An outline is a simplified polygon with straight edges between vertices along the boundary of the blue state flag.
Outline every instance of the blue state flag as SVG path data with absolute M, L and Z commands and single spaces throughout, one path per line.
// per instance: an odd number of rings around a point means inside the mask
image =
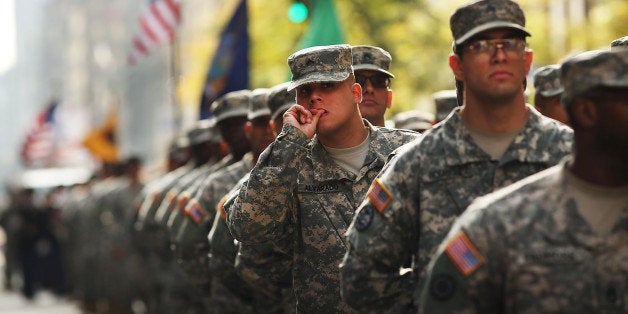
M 249 55 L 248 16 L 246 0 L 242 0 L 235 11 L 233 16 L 226 27 L 222 32 L 220 42 L 211 63 L 203 89 L 200 107 L 200 119 L 205 119 L 211 117 L 210 107 L 213 101 L 225 94 L 229 92 L 248 88 L 249 78 L 248 68 L 249 66 Z

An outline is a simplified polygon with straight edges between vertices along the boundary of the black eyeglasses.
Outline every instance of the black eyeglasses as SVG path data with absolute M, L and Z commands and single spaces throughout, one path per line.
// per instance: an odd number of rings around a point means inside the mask
M 367 76 L 359 74 L 355 74 L 355 79 L 357 83 L 364 87 L 367 81 L 371 82 L 372 87 L 377 88 L 385 88 L 389 87 L 390 83 L 390 79 L 388 77 L 381 75 L 377 75 Z
M 471 53 L 476 54 L 483 54 L 494 55 L 497 49 L 502 49 L 504 53 L 510 56 L 519 56 L 525 51 L 526 45 L 525 41 L 519 39 L 514 38 L 510 39 L 505 39 L 483 40 L 477 40 L 473 42 L 466 46 L 466 50 Z

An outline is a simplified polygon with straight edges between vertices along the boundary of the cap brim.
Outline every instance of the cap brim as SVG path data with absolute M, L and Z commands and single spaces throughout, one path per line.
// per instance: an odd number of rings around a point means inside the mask
M 432 127 L 432 124 L 428 122 L 413 122 L 415 123 L 411 123 L 404 126 L 403 127 L 402 129 L 415 130 L 426 130 Z
M 560 89 L 556 89 L 544 91 L 540 91 L 539 94 L 544 97 L 551 97 L 559 95 L 564 92 L 564 88 L 558 88 Z
M 270 109 L 265 108 L 252 112 L 248 112 L 247 117 L 248 120 L 250 121 L 262 116 L 269 116 L 270 114 Z
M 299 86 L 306 84 L 320 82 L 338 82 L 346 80 L 349 76 L 351 72 L 333 73 L 328 73 L 315 72 L 308 74 L 301 78 L 290 82 L 287 88 L 287 91 L 291 91 Z
M 234 117 L 239 117 L 244 116 L 242 117 L 247 117 L 248 113 L 248 109 L 243 109 L 239 110 L 235 110 L 231 111 L 219 116 L 220 117 L 215 117 L 215 122 L 216 124 L 226 119 Z
M 522 26 L 518 24 L 510 22 L 502 21 L 495 21 L 478 26 L 472 29 L 459 38 L 455 40 L 455 45 L 459 45 L 463 43 L 467 40 L 476 35 L 480 33 L 491 29 L 500 28 L 510 28 L 518 30 L 522 32 L 527 36 L 531 36 L 531 34 Z
M 388 71 L 385 70 L 381 68 L 371 64 L 361 64 L 359 65 L 353 65 L 354 73 L 355 71 L 364 70 L 370 70 L 379 72 L 387 75 L 390 77 L 394 78 L 394 75 Z
M 280 107 L 272 113 L 271 118 L 272 120 L 276 119 L 279 115 L 279 114 L 284 112 L 297 103 L 288 103 L 290 104 L 286 104 Z

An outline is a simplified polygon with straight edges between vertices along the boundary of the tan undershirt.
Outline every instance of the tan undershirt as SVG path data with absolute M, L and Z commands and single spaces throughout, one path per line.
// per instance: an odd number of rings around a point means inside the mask
M 565 173 L 565 179 L 568 184 L 567 197 L 575 199 L 579 213 L 590 225 L 594 231 L 600 235 L 604 235 L 608 234 L 613 226 L 617 224 L 628 206 L 628 186 L 613 188 L 609 188 L 589 183 L 574 176 L 568 169 Z
M 472 138 L 476 144 L 494 160 L 500 160 L 502 156 L 508 148 L 514 139 L 521 129 L 518 129 L 512 132 L 495 134 L 483 131 L 473 128 L 465 124 Z
M 359 171 L 363 165 L 368 152 L 370 141 L 370 136 L 367 136 L 363 142 L 356 146 L 348 148 L 333 148 L 327 147 L 323 145 L 325 149 L 330 155 L 333 160 L 340 166 L 345 169 L 357 175 Z

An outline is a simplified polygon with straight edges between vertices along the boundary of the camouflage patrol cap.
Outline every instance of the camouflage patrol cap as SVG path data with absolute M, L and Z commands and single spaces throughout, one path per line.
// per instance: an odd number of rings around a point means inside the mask
M 196 121 L 192 127 L 188 132 L 189 141 L 191 145 L 195 145 L 206 142 L 220 143 L 222 141 L 222 137 L 219 131 L 217 130 L 215 118 L 211 118 L 209 119 L 204 119 Z
M 497 28 L 512 28 L 520 31 L 527 36 L 532 36 L 525 28 L 525 17 L 523 11 L 516 2 L 508 0 L 481 0 L 458 8 L 454 14 L 450 17 L 450 26 L 454 40 L 454 45 L 459 45 L 474 36 L 484 31 Z
M 563 103 L 567 106 L 571 104 L 575 98 L 585 92 L 597 87 L 607 87 L 624 88 L 628 87 L 628 49 L 614 50 L 616 51 L 600 50 L 588 51 L 569 58 L 562 63 L 561 68 L 561 79 L 563 83 L 564 89 L 562 96 Z
M 296 103 L 296 94 L 295 90 L 288 91 L 287 88 L 290 82 L 285 82 L 280 84 L 279 84 L 272 87 L 268 96 L 268 105 L 270 109 L 271 113 L 271 119 L 275 119 L 286 110 L 290 107 Z
M 296 52 L 289 57 L 287 61 L 292 73 L 292 80 L 288 87 L 289 91 L 301 85 L 310 83 L 321 82 L 334 82 L 343 81 L 353 73 L 352 64 L 351 46 L 344 44 L 340 45 L 318 46 L 303 49 Z
M 266 115 L 270 115 L 270 110 L 267 104 L 268 95 L 270 90 L 267 88 L 258 88 L 253 90 L 251 94 L 251 98 L 249 104 L 249 110 L 247 115 L 247 119 L 250 120 Z
M 534 85 L 535 91 L 544 97 L 549 97 L 556 96 L 562 93 L 564 89 L 561 83 L 560 76 L 560 65 L 555 64 L 542 67 L 536 70 L 533 76 Z
M 611 44 L 611 50 L 620 49 L 628 49 L 628 36 L 624 36 L 624 37 L 619 38 L 612 41 Z
M 439 122 L 445 119 L 449 115 L 452 110 L 458 106 L 457 95 L 456 90 L 442 90 L 432 94 L 432 98 L 434 102 L 436 109 L 436 116 L 435 122 Z
M 246 89 L 242 90 L 230 92 L 222 96 L 212 103 L 210 110 L 214 117 L 216 124 L 228 118 L 242 116 L 246 117 L 248 112 L 249 103 L 251 95 L 251 91 Z
M 427 112 L 419 110 L 410 110 L 408 111 L 400 112 L 393 117 L 394 127 L 400 129 L 404 129 L 418 131 L 423 131 L 428 129 L 431 127 L 435 117 L 432 113 Z
M 354 71 L 363 70 L 371 70 L 383 73 L 390 77 L 394 77 L 394 75 L 388 71 L 392 60 L 391 55 L 385 50 L 381 48 L 372 46 L 360 45 L 362 46 L 352 46 L 351 51 L 352 51 L 353 65 Z

